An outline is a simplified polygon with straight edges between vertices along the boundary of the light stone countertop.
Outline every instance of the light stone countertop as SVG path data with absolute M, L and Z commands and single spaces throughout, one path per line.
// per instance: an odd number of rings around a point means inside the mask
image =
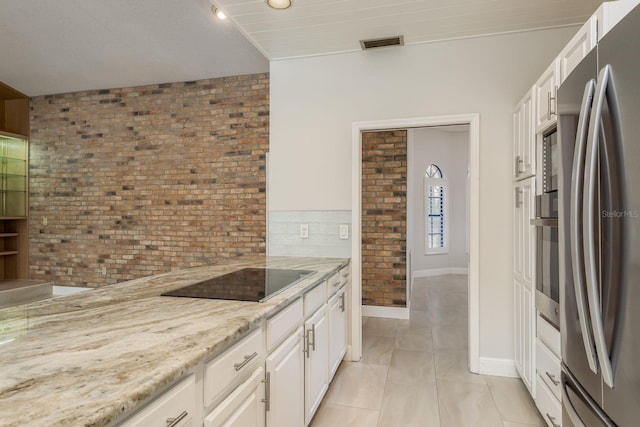
M 141 402 L 159 392 L 200 363 L 219 353 L 247 332 L 258 326 L 262 321 L 347 264 L 350 260 L 334 258 L 242 257 L 219 265 L 186 269 L 99 288 L 91 291 L 13 307 L 0 310 L 0 426 L 106 426 Z M 237 301 L 170 297 L 159 296 L 164 292 L 246 267 L 264 267 L 315 270 L 319 272 L 262 303 Z

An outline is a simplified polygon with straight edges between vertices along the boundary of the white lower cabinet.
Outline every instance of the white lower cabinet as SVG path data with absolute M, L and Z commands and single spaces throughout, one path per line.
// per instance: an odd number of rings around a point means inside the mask
M 303 342 L 303 330 L 300 326 L 291 336 L 267 357 L 266 361 L 267 389 L 267 409 L 266 422 L 268 427 L 301 427 L 304 423 L 304 363 Z
M 243 383 L 240 385 L 207 416 L 204 421 L 204 427 L 265 427 L 265 402 L 264 393 L 265 387 L 264 380 L 265 376 L 264 369 L 261 367 L 254 371 L 252 375 Z
M 342 287 L 328 302 L 329 316 L 329 381 L 332 380 L 345 354 L 347 341 L 346 336 L 347 305 L 346 296 L 346 288 Z
M 535 396 L 535 353 L 533 348 L 535 340 L 535 311 L 532 291 L 529 286 L 515 279 L 514 284 L 515 302 L 515 366 L 523 382 L 532 396 Z
M 328 388 L 329 377 L 328 373 L 329 369 L 329 348 L 328 341 L 329 329 L 327 311 L 327 304 L 325 303 L 305 322 L 304 326 L 306 339 L 305 352 L 305 421 L 305 425 L 308 425 L 319 406 Z
M 189 376 L 173 386 L 154 400 L 149 404 L 120 425 L 120 427 L 137 427 L 160 426 L 183 427 L 194 427 L 198 424 L 194 419 L 196 412 L 196 383 L 194 374 Z
M 546 422 L 549 427 L 558 427 L 562 425 L 562 414 L 561 403 L 562 399 L 561 386 L 561 371 L 560 332 L 544 318 L 538 314 L 537 319 L 536 361 L 537 369 L 537 387 L 535 399 L 535 403 Z

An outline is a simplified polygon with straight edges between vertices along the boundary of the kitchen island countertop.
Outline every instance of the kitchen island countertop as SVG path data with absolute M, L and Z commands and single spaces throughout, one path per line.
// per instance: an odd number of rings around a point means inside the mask
M 107 426 L 182 376 L 199 363 L 207 360 L 224 350 L 241 336 L 258 326 L 261 322 L 349 263 L 348 259 L 329 258 L 241 257 L 218 265 L 186 269 L 107 286 L 88 292 L 8 308 L 0 309 L 0 426 Z M 262 303 L 237 301 L 171 297 L 159 296 L 164 292 L 247 267 L 260 267 L 317 270 L 315 274 Z

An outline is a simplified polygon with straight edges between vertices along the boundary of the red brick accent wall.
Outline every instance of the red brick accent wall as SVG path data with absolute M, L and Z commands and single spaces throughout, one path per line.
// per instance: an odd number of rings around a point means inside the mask
M 256 74 L 197 81 L 34 97 L 31 101 L 30 181 L 30 277 L 34 279 L 54 279 L 56 284 L 97 287 L 181 268 L 211 263 L 218 259 L 265 252 L 266 235 L 265 154 L 268 150 L 269 118 L 269 74 Z
M 406 307 L 406 210 L 407 168 L 407 130 L 370 132 L 362 134 L 362 294 L 363 304 L 368 305 L 402 307 Z

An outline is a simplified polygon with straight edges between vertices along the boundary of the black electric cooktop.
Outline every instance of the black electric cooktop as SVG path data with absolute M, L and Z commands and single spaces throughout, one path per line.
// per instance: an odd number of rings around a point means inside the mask
M 187 297 L 197 298 L 218 299 L 262 302 L 317 271 L 262 268 L 246 268 L 237 271 L 160 294 L 164 296 Z

